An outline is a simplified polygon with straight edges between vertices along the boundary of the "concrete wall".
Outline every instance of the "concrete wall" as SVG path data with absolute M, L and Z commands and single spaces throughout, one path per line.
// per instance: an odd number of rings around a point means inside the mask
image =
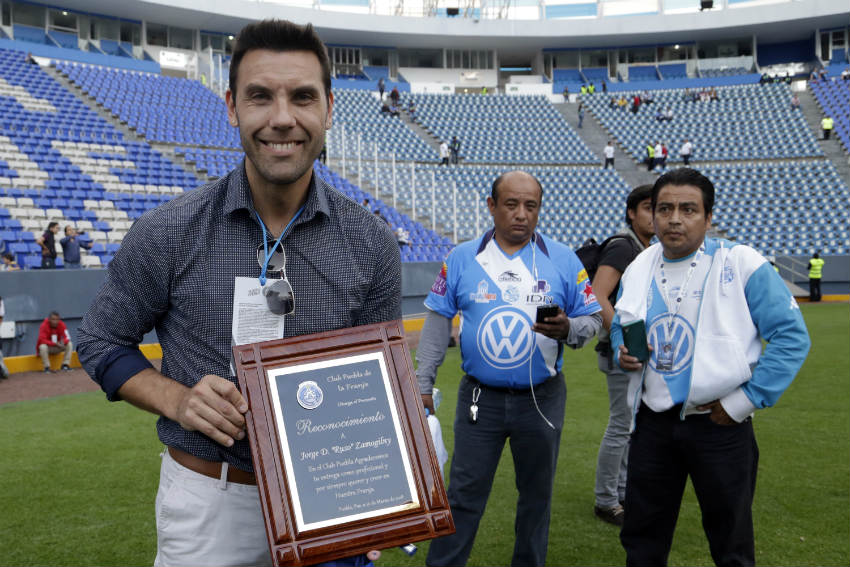
M 6 272 L 0 272 L 0 295 L 3 299 L 6 311 L 4 321 L 15 321 L 18 338 L 2 340 L 2 349 L 5 356 L 27 355 L 34 354 L 39 326 L 51 311 L 57 310 L 68 327 L 75 345 L 77 330 L 83 317 L 101 285 L 106 273 L 104 269 L 90 270 L 41 270 Z M 437 263 L 403 263 L 402 286 L 402 307 L 404 316 L 425 312 L 423 301 L 428 292 L 441 265 Z M 155 332 L 150 332 L 142 343 L 156 343 L 157 339 Z

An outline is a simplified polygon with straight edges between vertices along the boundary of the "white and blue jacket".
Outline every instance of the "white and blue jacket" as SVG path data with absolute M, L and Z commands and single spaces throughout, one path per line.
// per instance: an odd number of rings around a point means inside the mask
M 705 255 L 711 263 L 704 281 L 695 327 L 694 348 L 687 396 L 682 405 L 681 417 L 698 412 L 695 407 L 718 399 L 729 416 L 740 423 L 756 410 L 774 405 L 793 380 L 807 356 L 810 341 L 799 307 L 787 287 L 767 260 L 752 248 L 720 239 L 706 238 Z M 619 357 L 619 345 L 623 343 L 622 326 L 647 317 L 647 296 L 652 292 L 653 279 L 661 260 L 662 246 L 657 243 L 644 251 L 629 265 L 622 277 L 611 330 L 611 341 L 615 357 Z M 644 381 L 647 365 L 642 370 L 630 373 L 630 391 L 634 417 L 644 394 Z M 657 398 L 670 397 L 668 392 L 655 393 Z M 654 399 L 652 405 L 664 405 L 664 399 Z M 762 338 L 768 343 L 762 352 Z

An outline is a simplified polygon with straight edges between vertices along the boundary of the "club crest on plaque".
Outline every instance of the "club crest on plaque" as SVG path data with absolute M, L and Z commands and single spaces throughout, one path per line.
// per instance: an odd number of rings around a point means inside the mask
M 313 381 L 306 381 L 299 384 L 296 396 L 299 404 L 305 409 L 310 410 L 318 408 L 323 403 L 323 392 L 317 383 Z

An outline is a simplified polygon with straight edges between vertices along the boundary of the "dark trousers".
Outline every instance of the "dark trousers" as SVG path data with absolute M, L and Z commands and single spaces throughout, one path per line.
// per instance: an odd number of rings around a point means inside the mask
M 810 278 L 809 282 L 810 292 L 810 302 L 820 302 L 822 297 L 821 292 L 821 278 Z
M 830 139 L 831 131 L 830 129 L 825 129 L 823 130 L 824 134 L 824 140 L 828 140 Z
M 614 167 L 614 158 L 605 158 L 605 163 L 604 168 L 607 169 L 609 165 L 612 167 Z
M 752 502 L 755 489 L 758 459 L 758 450 L 750 418 L 740 424 L 725 426 L 715 424 L 705 415 L 688 416 L 684 421 L 680 420 L 678 407 L 663 413 L 654 412 L 644 405 L 640 408 L 630 446 L 624 522 L 620 538 L 627 555 L 627 566 L 666 566 L 686 482 L 689 475 L 700 505 L 703 526 L 714 563 L 719 566 L 751 566 L 755 564 L 752 516 Z
M 552 493 L 566 400 L 566 387 L 563 375 L 559 374 L 534 388 L 540 410 L 556 428 L 550 428 L 536 412 L 530 390 L 510 392 L 481 387 L 481 393 L 477 403 L 479 410 L 477 424 L 469 423 L 469 413 L 475 381 L 467 376 L 461 381 L 454 425 L 454 448 L 450 472 L 448 496 L 456 529 L 455 534 L 432 540 L 426 562 L 427 566 L 461 566 L 466 564 L 485 508 L 505 441 L 509 439 L 516 476 L 515 483 L 519 492 L 514 528 L 515 542 L 511 566 L 544 566 L 546 558 Z
M 42 256 L 42 260 L 41 267 L 43 269 L 54 269 L 56 266 L 56 260 L 54 257 L 46 256 Z
M 685 166 L 688 166 L 690 161 L 690 154 L 684 154 L 682 155 L 683 161 Z

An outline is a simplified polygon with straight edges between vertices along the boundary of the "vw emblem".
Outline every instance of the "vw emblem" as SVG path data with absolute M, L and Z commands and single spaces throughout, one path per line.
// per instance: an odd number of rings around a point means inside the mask
M 532 322 L 528 315 L 519 309 L 507 305 L 493 310 L 485 316 L 478 330 L 477 342 L 481 356 L 488 363 L 497 368 L 504 369 L 516 367 L 528 360 L 534 343 L 534 334 L 531 329 Z
M 676 374 L 689 366 L 693 357 L 694 347 L 694 333 L 693 329 L 686 319 L 678 315 L 674 317 L 672 328 L 669 333 L 667 327 L 668 319 L 667 314 L 661 314 L 651 323 L 648 334 L 649 343 L 653 348 L 650 358 L 650 367 L 659 374 Z M 672 368 L 668 370 L 658 370 L 656 365 L 661 346 L 667 344 L 672 344 L 673 348 L 672 361 Z
M 306 381 L 299 384 L 296 396 L 299 404 L 304 408 L 308 410 L 315 409 L 321 405 L 323 400 L 323 392 L 317 383 L 313 381 Z

